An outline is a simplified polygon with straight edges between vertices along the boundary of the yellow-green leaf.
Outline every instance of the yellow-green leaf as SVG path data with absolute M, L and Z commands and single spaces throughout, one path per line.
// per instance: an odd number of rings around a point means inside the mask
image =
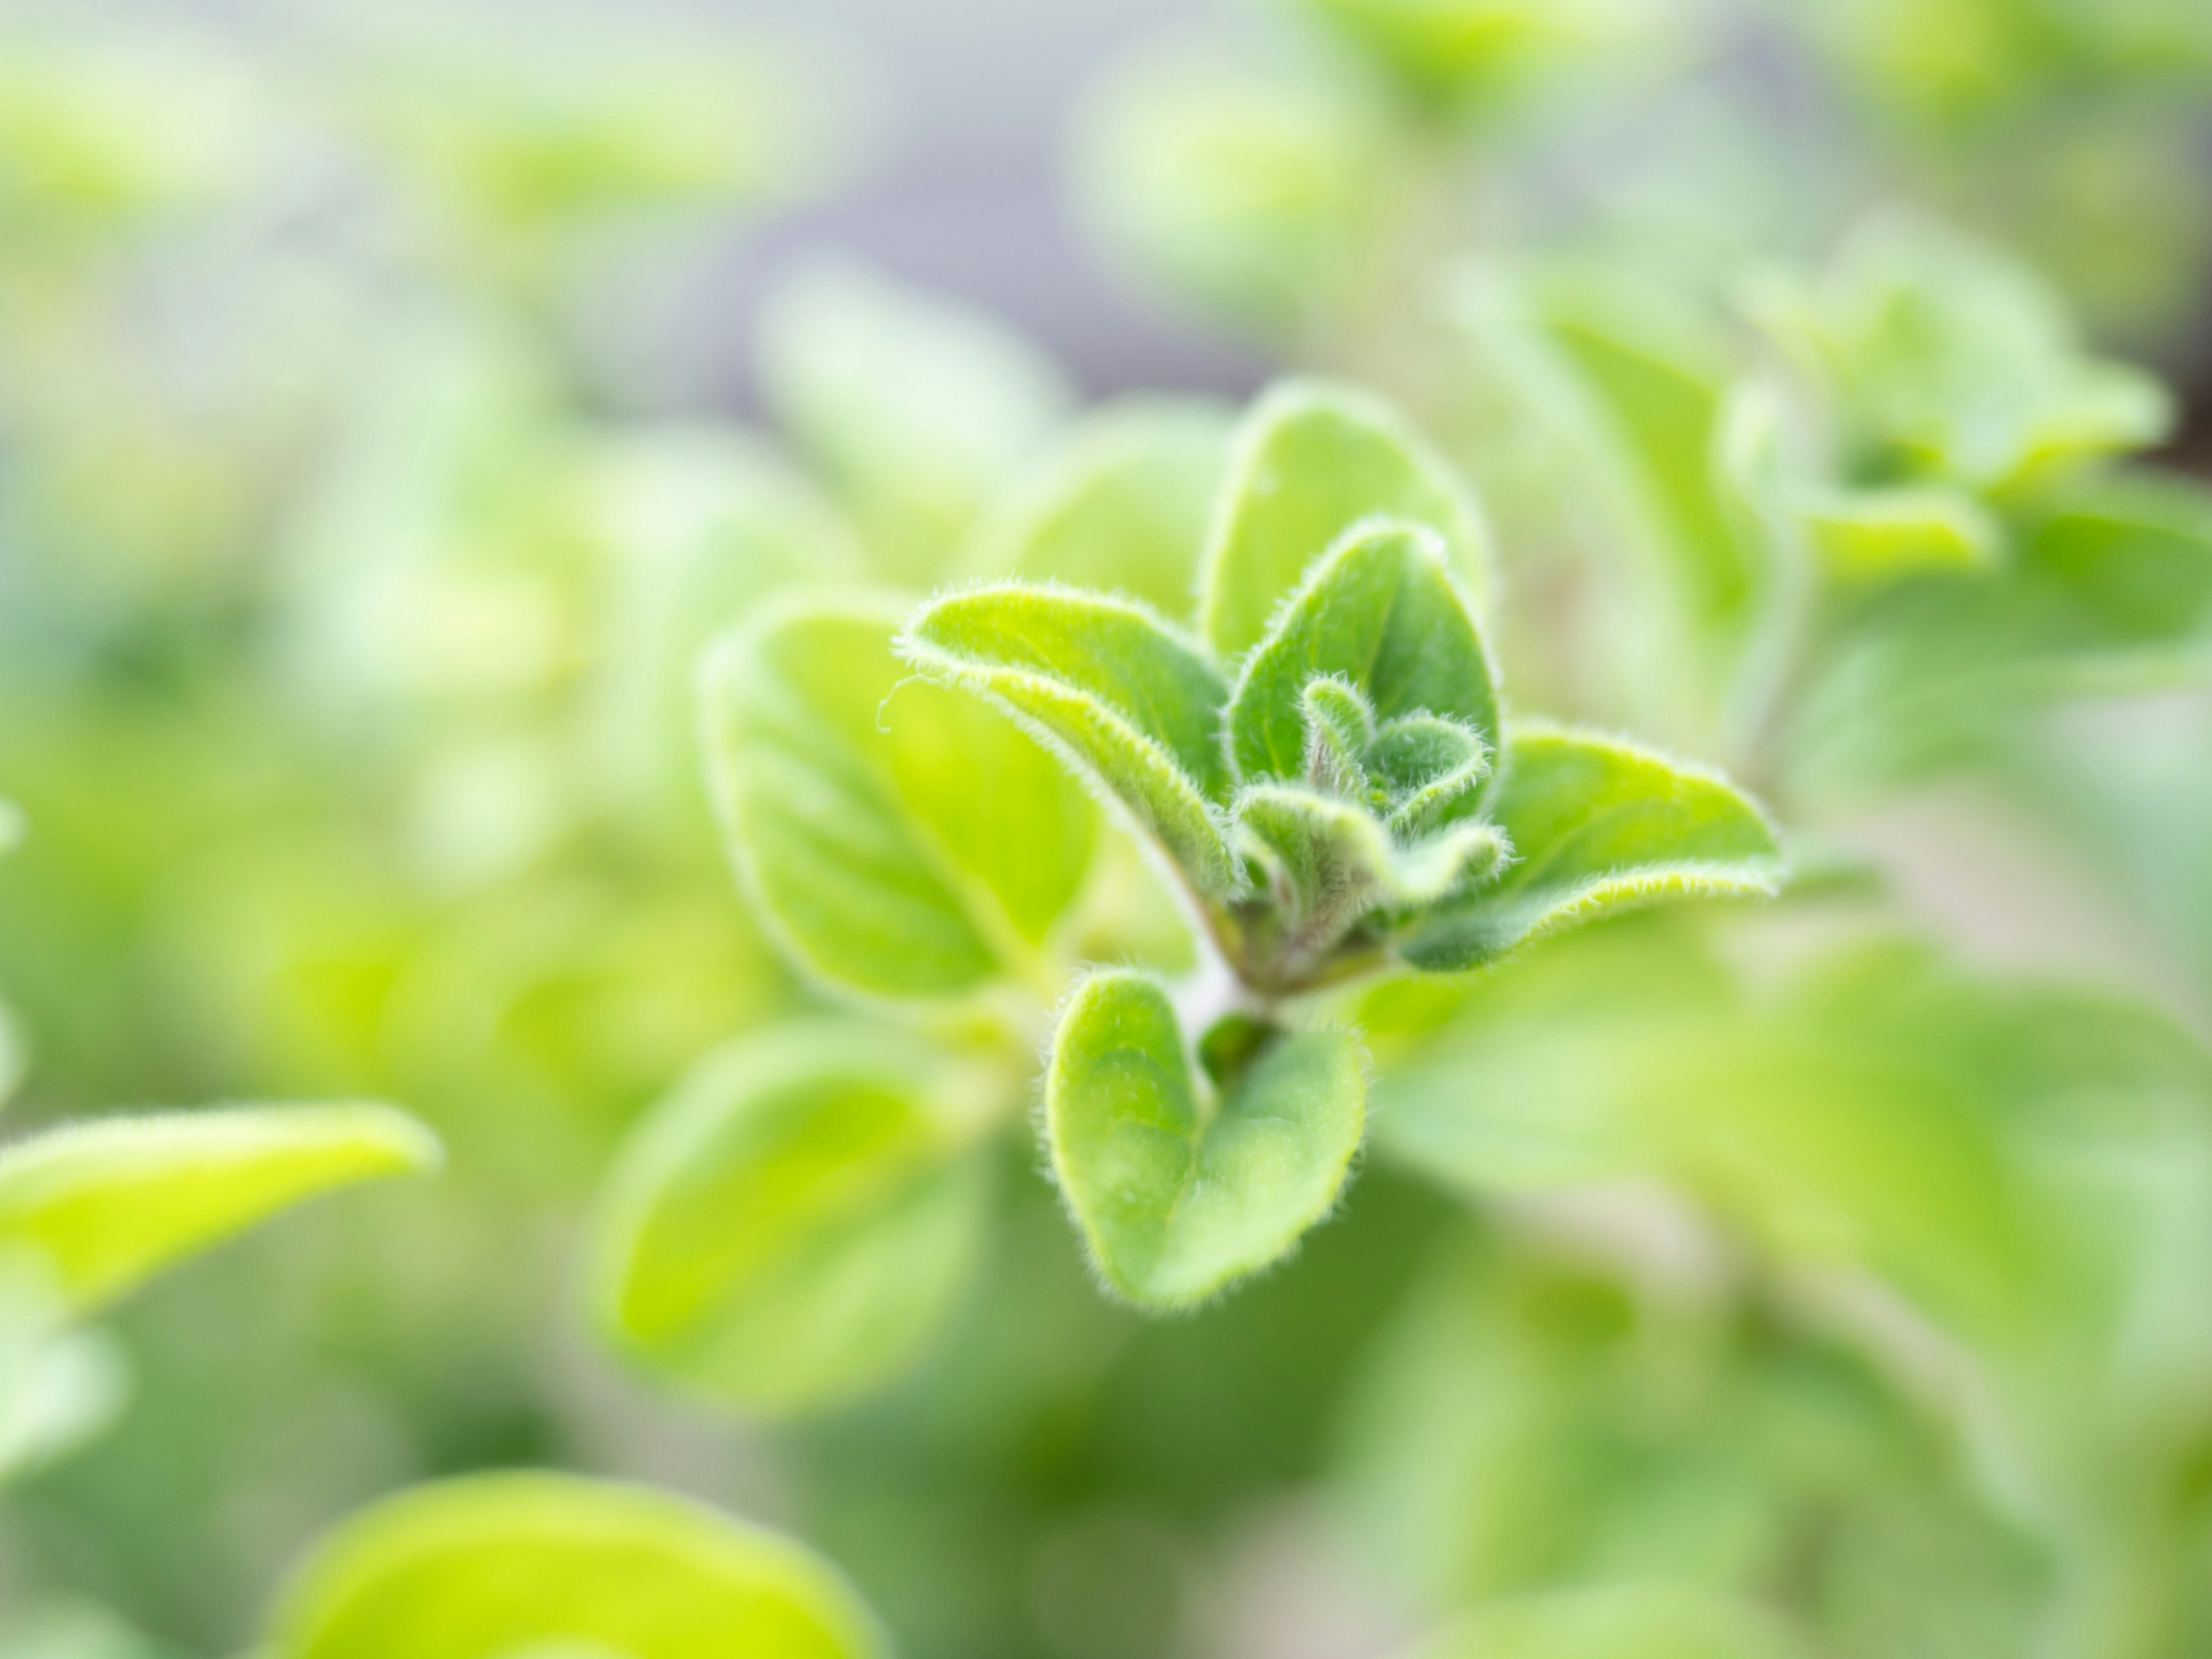
M 434 1169 L 443 1158 L 436 1139 L 414 1118 L 377 1104 L 230 1109 L 106 1119 L 46 1132 L 0 1151 L 0 1255 L 21 1249 L 42 1261 L 70 1310 L 81 1313 L 112 1301 L 172 1261 L 324 1191 L 365 1180 Z
M 1362 1136 L 1365 1088 L 1363 1056 L 1356 1039 L 1341 1030 L 1279 1035 L 1218 1098 L 1197 1077 L 1169 994 L 1155 979 L 1131 970 L 1097 973 L 1071 1000 L 1056 1036 L 1046 1081 L 1047 1131 L 1053 1170 L 1106 1285 L 1131 1302 L 1162 1310 L 1189 1304 L 1281 1258 L 1334 1204 Z
M 916 672 L 995 701 L 1110 792 L 1143 831 L 1158 841 L 1203 894 L 1227 893 L 1236 884 L 1236 871 L 1218 817 L 1229 782 L 1218 732 L 1227 684 L 1204 653 L 1141 605 L 1108 596 L 1009 582 L 951 594 L 931 603 L 908 625 L 899 646 Z
M 890 646 L 901 601 L 862 597 L 776 604 L 710 653 L 701 684 L 710 784 L 728 842 L 757 908 L 786 950 L 803 967 L 832 986 L 884 997 L 942 997 L 963 994 L 1020 966 L 1045 938 L 1079 886 L 1095 840 L 1094 811 L 1052 758 L 994 710 L 932 684 L 909 683 Z
M 688 1389 L 750 1412 L 775 1413 L 822 1407 L 860 1394 L 907 1364 L 929 1340 L 966 1282 L 980 1243 L 988 1173 L 947 1099 L 946 1062 L 917 1041 L 884 1027 L 830 1022 L 797 1026 L 743 1040 L 707 1060 L 647 1120 L 617 1163 L 592 1234 L 596 1314 L 615 1344 Z
M 346 1522 L 318 1545 L 283 1593 L 270 1626 L 269 1659 L 495 1659 L 534 1650 L 603 1650 L 633 1659 L 873 1659 L 890 1650 L 874 1619 L 836 1569 L 796 1543 L 692 1501 L 641 1487 L 532 1472 L 458 1479 L 405 1492 Z
M 1385 520 L 1356 528 L 1316 560 L 1261 643 L 1247 659 L 1226 715 L 1230 752 L 1240 779 L 1297 779 L 1306 772 L 1306 688 L 1316 678 L 1337 679 L 1358 690 L 1380 721 L 1417 712 L 1456 720 L 1494 744 L 1499 720 L 1491 667 L 1469 611 L 1446 566 L 1447 550 L 1440 538 L 1420 526 Z
M 1492 800 L 1492 817 L 1517 854 L 1517 861 L 1468 899 L 1445 907 L 1404 944 L 1403 953 L 1414 965 L 1435 970 L 1461 969 L 1492 958 L 1530 937 L 1610 911 L 1683 896 L 1771 894 L 1778 879 L 1780 854 L 1774 830 L 1759 807 L 1720 777 L 1620 740 L 1571 731 L 1539 729 L 1515 733 L 1509 740 L 1500 782 Z
M 1224 659 L 1239 656 L 1262 640 L 1278 608 L 1321 556 L 1355 523 L 1379 514 L 1423 524 L 1443 540 L 1454 573 L 1479 595 L 1484 580 L 1487 539 L 1471 499 L 1443 459 L 1387 404 L 1357 387 L 1303 379 L 1278 385 L 1252 405 L 1240 431 L 1206 551 L 1201 599 L 1201 626 L 1214 651 Z

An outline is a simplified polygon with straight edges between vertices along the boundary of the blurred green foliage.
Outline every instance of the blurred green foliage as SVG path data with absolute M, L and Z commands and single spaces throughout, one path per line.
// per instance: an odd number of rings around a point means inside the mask
M 2201 1304 L 2212 1251 L 2212 488 L 2160 447 L 2202 428 L 2212 15 L 2193 0 L 1772 0 L 1770 4 L 1294 0 L 1178 27 L 1107 70 L 1073 117 L 1071 191 L 1120 270 L 1294 374 L 1253 409 L 1157 394 L 1092 407 L 1052 354 L 993 318 L 832 255 L 791 263 L 757 309 L 752 425 L 716 410 L 667 299 L 744 231 L 852 166 L 866 84 L 812 44 L 653 14 L 488 21 L 301 11 L 279 29 L 10 14 L 0 45 L 0 1085 L 21 1085 L 1 1182 L 0 1493 L 0 1653 L 23 1659 L 349 1655 L 650 1659 L 740 1640 L 751 1650 L 1006 1659 L 1359 1652 L 1449 1659 L 2185 1659 L 2212 1644 L 2212 1330 Z M 451 1149 L 446 1173 L 315 1206 L 82 1324 L 73 1306 L 335 1180 L 425 1161 L 420 1125 L 277 1107 L 52 1126 L 150 1102 L 394 1099 Z M 1340 532 L 1381 510 L 1431 534 L 1389 592 L 1301 583 Z M 1762 885 L 1772 846 L 1724 771 L 1787 826 L 1782 897 L 1608 919 L 1488 958 L 1610 898 Z M 1476 653 L 1392 704 L 1394 629 L 1464 612 Z M 1519 848 L 1481 901 L 1413 928 L 1452 828 L 1458 880 L 1482 831 Z M 1284 917 L 1328 939 L 1261 999 L 1222 998 L 1227 957 L 1267 981 Z M 1304 1238 L 1296 1257 L 1183 1317 L 1151 1321 L 1101 1295 L 1187 1303 Z M 2050 868 L 2041 886 L 1951 830 L 1991 821 Z M 1682 762 L 1533 724 L 1535 709 L 1665 744 Z M 1077 750 L 1103 809 L 1000 707 Z M 1266 903 L 1207 885 L 1241 859 L 1271 875 Z M 1625 868 L 1659 832 L 1691 836 L 1661 870 Z

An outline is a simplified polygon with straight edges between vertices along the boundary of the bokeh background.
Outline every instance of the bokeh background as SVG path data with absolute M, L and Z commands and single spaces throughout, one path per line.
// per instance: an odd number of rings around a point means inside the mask
M 1465 1615 L 1481 1654 L 1558 1653 L 1483 1609 L 1575 1594 L 1592 1655 L 1609 1619 L 1702 1656 L 1723 1592 L 1771 1650 L 1879 1659 L 2192 1655 L 2212 1642 L 2212 519 L 2196 479 L 2212 468 L 2212 10 L 2200 0 L 815 0 L 375 6 L 229 3 L 0 9 L 0 787 L 28 830 L 0 870 L 0 983 L 12 1124 L 214 1100 L 382 1097 L 422 1113 L 450 1141 L 447 1177 L 329 1204 L 180 1273 L 113 1321 L 132 1387 L 105 1435 L 0 1492 L 0 1653 L 10 1659 L 219 1659 L 248 1646 L 269 1588 L 319 1528 L 409 1480 L 536 1462 L 659 1481 L 793 1528 L 848 1567 L 918 1659 L 1378 1659 Z M 769 1425 L 663 1389 L 604 1352 L 579 1311 L 579 1221 L 630 1124 L 716 1043 L 813 1005 L 745 915 L 696 784 L 687 684 L 698 646 L 752 599 L 793 582 L 881 580 L 917 591 L 981 570 L 998 502 L 1094 402 L 1171 392 L 1200 426 L 1289 368 L 1349 374 L 1391 392 L 1453 452 L 1496 521 L 1522 704 L 1620 726 L 1738 770 L 1781 810 L 1815 879 L 1766 921 L 1631 922 L 1540 951 L 1433 1006 L 1368 1009 L 1400 1129 L 1294 1264 L 1197 1317 L 1151 1323 L 1099 1299 L 1027 1144 L 1006 1145 L 1000 1232 L 982 1279 L 918 1370 L 860 1405 Z M 1726 542 L 1665 485 L 1750 351 L 1745 295 L 1860 250 L 1929 276 L 1935 336 L 1845 341 L 1844 358 L 1923 362 L 1999 313 L 2028 321 L 1967 342 L 1969 440 L 2088 353 L 2133 362 L 2172 390 L 2141 430 L 2081 442 L 2157 470 L 2164 564 L 2135 589 L 1988 607 L 1936 581 L 1863 595 L 1792 726 L 1743 738 L 1706 705 L 1724 617 L 1647 639 L 1636 549 Z M 1656 1076 L 1723 1116 L 1701 1162 L 1551 1146 Z M 1609 481 L 1643 467 L 1659 509 L 1613 512 Z

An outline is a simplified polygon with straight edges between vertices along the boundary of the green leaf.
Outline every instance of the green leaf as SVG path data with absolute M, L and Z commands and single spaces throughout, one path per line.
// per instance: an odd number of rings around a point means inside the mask
M 419 1121 L 386 1106 L 344 1105 L 287 1108 L 244 1108 L 106 1119 L 44 1133 L 0 1151 L 0 1255 L 19 1249 L 45 1262 L 68 1310 L 80 1315 L 115 1299 L 175 1260 L 329 1189 L 362 1181 L 435 1169 L 443 1158 L 438 1141 Z
M 2002 550 L 2002 531 L 1991 514 L 1967 493 L 1942 487 L 1899 486 L 1880 489 L 1805 491 L 1792 505 L 1830 571 L 1849 581 L 1882 580 L 1924 570 L 1983 568 L 1996 563 Z
M 1703 1586 L 1654 1582 L 1572 1588 L 1504 1599 L 1456 1622 L 1447 1633 L 1417 1650 L 1416 1659 L 1809 1659 L 1809 1650 L 1778 1620 L 1745 1600 Z
M 1017 488 L 1008 493 L 979 526 L 965 562 L 981 576 L 1013 575 L 1133 597 L 1170 617 L 1187 617 L 1194 605 L 1194 589 L 1214 501 L 1228 462 L 1233 421 L 1218 405 L 1200 400 L 1146 397 L 1110 404 L 1080 420 Z
M 597 1315 L 612 1341 L 650 1367 L 709 1397 L 759 1413 L 821 1408 L 860 1395 L 905 1366 L 930 1339 L 968 1279 L 981 1240 L 988 1175 L 957 1120 L 938 1099 L 948 1087 L 945 1062 L 915 1040 L 878 1026 L 804 1024 L 741 1041 L 705 1060 L 646 1121 L 621 1156 L 600 1207 L 591 1244 Z
M 1285 1035 L 1254 1060 L 1226 1097 L 1213 1099 L 1196 1079 L 1171 1000 L 1158 982 L 1136 971 L 1105 971 L 1088 979 L 1071 1000 L 1056 1036 L 1046 1080 L 1047 1132 L 1053 1170 L 1104 1283 L 1119 1296 L 1158 1310 L 1188 1305 L 1278 1260 L 1334 1205 L 1361 1138 L 1365 1088 L 1361 1050 L 1348 1032 L 1324 1030 Z
M 1261 641 L 1284 599 L 1298 587 L 1317 559 L 1356 523 L 1376 515 L 1390 515 L 1425 526 L 1442 539 L 1456 577 L 1480 592 L 1488 543 L 1475 509 L 1448 465 L 1386 404 L 1356 388 L 1321 380 L 1295 380 L 1278 385 L 1255 403 L 1245 418 L 1206 551 L 1201 601 L 1201 629 L 1219 657 L 1232 659 Z
M 349 1520 L 319 1544 L 282 1594 L 270 1628 L 270 1659 L 480 1659 L 535 1647 L 598 1646 L 637 1659 L 874 1659 L 890 1649 L 875 1620 L 836 1571 L 800 1545 L 690 1500 L 641 1487 L 532 1472 L 448 1480 L 401 1493 Z
M 20 807 L 11 801 L 0 798 L 0 854 L 10 851 L 21 844 L 26 834 L 27 820 Z
M 2028 536 L 2020 558 L 2023 593 L 2051 618 L 2040 631 L 2053 637 L 2051 649 L 2069 649 L 2077 658 L 2140 660 L 2164 656 L 2200 668 L 2212 661 L 2212 487 L 2180 475 L 2142 470 L 2119 474 L 2068 495 Z
M 1568 731 L 1535 730 L 1512 736 L 1491 815 L 1519 857 L 1498 881 L 1440 912 L 1401 947 L 1408 961 L 1426 969 L 1449 970 L 1479 965 L 1529 938 L 1608 911 L 1680 896 L 1771 894 L 1779 877 L 1779 850 L 1772 827 L 1757 806 L 1720 778 L 1619 740 Z
M 701 680 L 710 782 L 726 835 L 757 908 L 791 957 L 830 985 L 878 997 L 945 997 L 963 994 L 1025 963 L 1072 900 L 1087 867 L 1095 833 L 1091 807 L 1048 755 L 995 712 L 933 685 L 908 684 L 891 646 L 900 602 L 864 597 L 835 602 L 797 600 L 775 605 L 711 653 Z
M 1141 605 L 1113 598 L 1018 584 L 1003 584 L 941 597 L 915 617 L 900 638 L 899 647 L 916 673 L 988 696 L 1097 780 L 1170 854 L 1205 895 L 1233 890 L 1237 873 L 1217 817 L 1229 784 L 1217 734 L 1227 687 L 1206 655 Z
M 832 482 L 862 526 L 880 570 L 891 580 L 923 585 L 938 576 L 981 509 L 1031 457 L 1073 404 L 1073 392 L 1060 370 L 1035 346 L 983 313 L 900 286 L 850 262 L 822 259 L 794 271 L 767 298 L 757 333 L 760 382 L 768 404 Z
M 1336 678 L 1358 691 L 1380 721 L 1417 712 L 1458 721 L 1486 738 L 1498 732 L 1497 696 L 1488 660 L 1472 617 L 1446 567 L 1446 547 L 1434 533 L 1417 526 L 1384 521 L 1357 526 L 1312 564 L 1302 584 L 1244 665 L 1226 716 L 1231 757 L 1240 779 L 1301 779 L 1308 770 L 1307 687 L 1318 678 Z
M 1104 244 L 1174 297 L 1287 344 L 1320 323 L 1354 281 L 1389 214 L 1388 194 L 1373 187 L 1403 157 L 1402 139 L 1386 107 L 1346 76 L 1236 50 L 1191 50 L 1176 42 L 1165 50 L 1135 54 L 1106 75 L 1085 105 L 1073 159 L 1076 198 Z

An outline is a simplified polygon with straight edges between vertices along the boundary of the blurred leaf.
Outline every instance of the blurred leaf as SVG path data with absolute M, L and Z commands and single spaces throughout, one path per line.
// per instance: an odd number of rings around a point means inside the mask
M 1832 574 L 1847 581 L 1889 580 L 1927 569 L 1987 568 L 2000 560 L 2002 545 L 2000 526 L 1970 494 L 1942 488 L 1902 486 L 1875 489 L 1806 491 L 1791 504 Z
M 738 1652 L 764 1659 L 871 1659 L 889 1650 L 872 1617 L 836 1571 L 799 1545 L 689 1500 L 645 1489 L 549 1474 L 508 1474 L 464 1478 L 403 1492 L 343 1524 L 317 1546 L 283 1591 L 270 1625 L 270 1659 L 473 1659 L 543 1647 L 604 1647 L 635 1659 L 702 1659 Z
M 1337 679 L 1358 690 L 1380 721 L 1419 712 L 1459 722 L 1493 744 L 1499 729 L 1497 696 L 1490 664 L 1468 607 L 1449 573 L 1443 541 L 1422 527 L 1385 520 L 1351 531 L 1310 564 L 1293 597 L 1282 605 L 1264 639 L 1245 660 L 1227 712 L 1227 744 L 1240 778 L 1301 779 L 1307 770 L 1306 687 L 1318 677 Z
M 1229 782 L 1217 734 L 1228 687 L 1202 652 L 1139 605 L 1097 595 L 1014 583 L 959 592 L 935 600 L 906 625 L 899 647 L 916 672 L 992 699 L 1111 792 L 1142 830 L 1159 842 L 1205 895 L 1225 892 L 1235 885 L 1236 872 L 1216 814 Z
M 1246 414 L 1205 559 L 1201 607 L 1202 629 L 1218 655 L 1225 660 L 1239 656 L 1262 640 L 1279 607 L 1325 551 L 1360 519 L 1390 514 L 1427 526 L 1443 541 L 1453 574 L 1479 594 L 1486 575 L 1486 535 L 1471 501 L 1445 463 L 1381 400 L 1350 386 L 1320 380 L 1292 380 L 1274 386 Z
M 131 1391 L 131 1368 L 118 1344 L 102 1332 L 68 1330 L 41 1263 L 11 1258 L 0 1265 L 0 1484 L 63 1457 L 106 1429 L 120 1414 Z
M 1601 276 L 1563 273 L 1536 286 L 1528 299 L 1550 337 L 1625 450 L 1623 459 L 1660 542 L 1679 604 L 1700 637 L 1729 640 L 1745 626 L 1765 579 L 1761 554 L 1744 541 L 1716 483 L 1715 464 L 1735 359 L 1708 319 L 1655 283 L 1613 271 Z
M 112 1301 L 172 1261 L 325 1190 L 364 1180 L 435 1169 L 443 1156 L 435 1138 L 414 1120 L 386 1106 L 244 1108 L 107 1119 L 46 1132 L 0 1150 L 0 1250 L 19 1248 L 48 1265 L 70 1310 L 82 1313 Z
M 1387 69 L 1415 100 L 1444 109 L 1492 106 L 1533 72 L 1589 50 L 1619 33 L 1640 8 L 1615 0 L 1301 0 L 1304 4 Z
M 1491 959 L 1531 937 L 1613 910 L 1676 897 L 1771 894 L 1778 879 L 1780 851 L 1772 827 L 1756 806 L 1718 777 L 1622 742 L 1584 733 L 1537 730 L 1510 737 L 1492 807 L 1494 820 L 1519 857 L 1499 878 L 1429 919 L 1401 947 L 1408 961 L 1432 971 L 1467 967 Z
M 1247 43 L 1227 51 L 1175 42 L 1166 50 L 1139 56 L 1108 76 L 1094 94 L 1076 134 L 1075 181 L 1078 197 L 1103 242 L 1173 298 L 1249 331 L 1290 343 L 1323 325 L 1354 289 L 1374 234 L 1388 219 L 1391 191 L 1377 184 L 1395 179 L 1403 143 L 1385 110 L 1360 89 L 1295 60 L 1253 62 Z
M 2051 629 L 2074 634 L 2069 653 L 2093 667 L 2101 660 L 2124 670 L 2130 661 L 2154 666 L 2165 656 L 2200 674 L 2212 669 L 2212 487 L 2179 475 L 2142 470 L 2119 473 L 2063 498 L 2027 538 L 2021 556 L 2021 577 L 2029 596 L 2051 613 Z
M 87 1602 L 55 1600 L 12 1610 L 0 1626 L 0 1650 L 13 1659 L 172 1659 L 169 1649 L 159 1648 L 112 1613 Z
M 1263 1051 L 1218 1100 L 1194 1073 L 1174 1007 L 1158 981 L 1134 971 L 1096 974 L 1070 1000 L 1054 1042 L 1046 1082 L 1047 1132 L 1054 1171 L 1106 1285 L 1130 1301 L 1159 1310 L 1188 1305 L 1278 1260 L 1334 1205 L 1361 1139 L 1365 1083 L 1359 1046 L 1347 1032 L 1322 1030 L 1285 1035 Z
M 863 529 L 880 574 L 895 581 L 927 585 L 939 575 L 979 514 L 1068 414 L 1073 396 L 1060 371 L 1039 349 L 987 314 L 899 287 L 856 265 L 825 259 L 794 271 L 766 301 L 757 334 L 763 396 L 803 449 L 817 462 Z
M 594 696 L 594 732 L 613 804 L 633 817 L 694 805 L 698 793 L 693 695 L 695 668 L 703 646 L 765 595 L 783 586 L 854 580 L 863 568 L 858 538 L 836 508 L 792 462 L 749 433 L 702 423 L 629 431 L 594 451 L 589 495 L 591 513 L 608 546 L 610 591 Z
M 981 575 L 1012 574 L 1127 596 L 1148 604 L 1170 617 L 1184 617 L 1193 606 L 1194 586 L 1214 500 L 1228 461 L 1232 418 L 1212 403 L 1185 398 L 1132 396 L 1085 415 L 984 518 L 975 536 L 966 562 Z
M 1874 222 L 1854 237 L 1826 275 L 1813 282 L 1771 274 L 1748 291 L 1750 311 L 1812 386 L 1828 442 L 1827 477 L 1853 487 L 1945 483 L 1995 498 L 2021 498 L 2042 492 L 2108 456 L 2156 444 L 2172 423 L 2172 401 L 2161 386 L 2141 371 L 2087 355 L 2062 302 L 2027 269 L 1931 225 L 1899 218 Z
M 1000 715 L 966 697 L 908 680 L 891 647 L 900 601 L 860 598 L 774 605 L 714 650 L 702 674 L 710 783 L 726 833 L 759 914 L 794 960 L 830 985 L 882 997 L 946 997 L 973 990 L 999 974 L 1023 970 L 1073 895 L 1089 861 L 1093 834 L 1090 805 L 1054 760 Z
M 1337 1478 L 1375 1568 L 1424 1603 L 1461 1607 L 1443 1652 L 1462 1642 L 1565 1641 L 1704 1639 L 1687 1654 L 1733 1653 L 1723 1635 L 1789 1627 L 1836 1659 L 1885 1659 L 1900 1651 L 1986 1659 L 2017 1652 L 2049 1612 L 2052 1562 L 1958 1467 L 1947 1428 L 1895 1392 L 1878 1367 L 1733 1284 L 1725 1262 L 1660 1193 L 1620 1185 L 1527 1207 L 1525 1219 L 1444 1251 L 1369 1355 Z
M 981 1242 L 987 1172 L 944 1093 L 957 1085 L 944 1060 L 908 1037 L 880 1027 L 792 1024 L 737 1043 L 705 1060 L 641 1126 L 611 1174 L 592 1235 L 594 1297 L 600 1322 L 617 1345 L 694 1391 L 751 1412 L 817 1410 L 864 1392 L 907 1364 L 930 1339 L 966 1283 Z
M 1578 1589 L 1515 1599 L 1488 1607 L 1446 1635 L 1417 1650 L 1420 1659 L 1805 1659 L 1813 1651 L 1778 1620 L 1744 1600 L 1692 1586 L 1652 1583 Z

